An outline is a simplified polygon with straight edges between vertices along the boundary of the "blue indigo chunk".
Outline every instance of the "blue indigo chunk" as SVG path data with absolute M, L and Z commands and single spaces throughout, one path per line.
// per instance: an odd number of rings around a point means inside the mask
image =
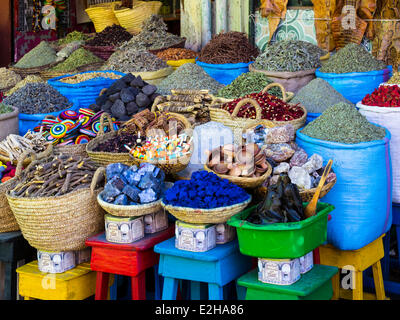
M 151 188 L 143 190 L 139 195 L 140 200 L 140 204 L 141 202 L 143 204 L 153 202 L 157 200 L 157 196 L 155 191 Z
M 114 177 L 112 176 L 118 175 L 124 171 L 125 170 L 129 169 L 130 168 L 126 165 L 121 163 L 111 163 L 113 164 L 109 164 L 106 169 L 106 174 L 107 180 L 110 180 Z
M 139 194 L 141 191 L 140 189 L 134 186 L 126 185 L 122 191 L 125 195 L 126 195 L 133 201 L 137 203 L 140 199 L 139 198 Z
M 126 195 L 124 194 L 122 194 L 118 196 L 113 203 L 113 204 L 118 205 L 128 205 L 128 199 Z

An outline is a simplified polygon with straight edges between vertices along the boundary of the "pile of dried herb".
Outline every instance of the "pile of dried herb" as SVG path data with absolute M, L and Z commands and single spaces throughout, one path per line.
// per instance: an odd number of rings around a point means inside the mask
M 400 84 L 400 72 L 393 72 L 393 74 L 391 78 L 386 82 L 389 84 Z
M 43 82 L 45 81 L 39 76 L 35 75 L 29 75 L 20 81 L 11 89 L 7 92 L 6 93 L 7 96 L 9 96 L 19 89 L 23 87 L 28 83 Z
M 161 16 L 153 14 L 148 19 L 143 22 L 142 27 L 142 31 L 138 35 L 134 36 L 131 40 L 124 43 L 121 47 L 122 49 L 128 47 L 149 49 L 150 50 L 157 50 L 173 46 L 181 43 L 184 39 L 176 35 L 167 32 L 167 26 L 163 20 Z
M 332 56 L 324 63 L 320 69 L 321 72 L 328 73 L 336 73 L 365 72 L 377 70 L 381 70 L 386 68 L 386 64 L 382 61 L 375 59 L 363 46 L 353 43 L 348 43 L 344 48 L 340 49 L 337 53 Z
M 206 89 L 212 94 L 216 94 L 223 85 L 218 82 L 211 77 L 199 66 L 195 64 L 191 63 L 186 63 L 175 70 L 172 74 L 165 78 L 162 82 L 158 84 L 158 90 L 157 92 L 163 95 L 167 95 L 171 94 L 170 90 L 175 89 L 199 90 Z
M 247 63 L 255 60 L 255 59 L 259 54 L 259 49 L 250 43 L 245 33 L 234 31 L 226 33 L 222 32 L 217 35 L 214 35 L 210 41 L 204 46 L 199 55 L 198 60 L 202 62 L 213 64 L 238 63 Z
M 21 81 L 21 77 L 16 73 L 4 67 L 5 68 L 0 68 L 0 91 L 2 91 L 2 89 L 8 88 L 14 86 L 20 81 Z
M 70 108 L 72 105 L 65 96 L 61 95 L 58 91 L 48 84 L 38 82 L 40 83 L 28 83 L 23 87 L 19 89 L 11 95 L 2 100 L 4 104 L 10 105 L 18 108 L 20 113 L 31 114 L 52 113 Z
M 97 34 L 91 39 L 86 42 L 87 45 L 94 46 L 118 46 L 124 42 L 128 41 L 132 38 L 132 34 L 131 34 L 124 28 L 118 25 L 107 26 L 104 30 Z
M 352 103 L 348 100 L 340 93 L 333 88 L 329 83 L 324 80 L 320 78 L 316 78 L 300 89 L 293 99 L 289 102 L 296 104 L 299 103 L 306 108 L 308 112 L 313 113 L 321 113 L 331 106 L 341 102 L 352 105 Z
M 305 127 L 301 132 L 306 135 L 316 139 L 351 144 L 359 143 L 382 139 L 385 137 L 385 128 L 376 126 L 368 121 L 365 116 L 359 113 L 355 107 L 349 104 L 343 103 L 338 103 L 325 110 L 320 117 L 309 123 Z
M 85 41 L 89 39 L 90 39 L 90 35 L 78 31 L 74 31 L 67 34 L 66 37 L 58 40 L 58 45 L 63 45 L 68 44 L 75 41 Z
M 56 52 L 46 41 L 42 41 L 42 42 L 30 51 L 23 56 L 14 66 L 18 68 L 31 68 L 44 66 L 52 63 L 56 61 L 57 57 Z
M 253 65 L 254 68 L 260 70 L 293 72 L 314 69 L 321 66 L 320 57 L 326 54 L 326 52 L 315 45 L 305 41 L 295 40 L 283 40 L 285 41 L 280 41 L 267 45 L 263 53 L 258 56 Z
M 76 50 L 64 61 L 51 68 L 50 71 L 64 72 L 68 72 L 76 70 L 77 68 L 82 66 L 85 65 L 94 63 L 103 62 L 103 60 L 96 56 L 92 53 L 82 48 L 80 48 Z
M 119 71 L 125 73 L 146 72 L 150 72 L 159 70 L 168 67 L 166 62 L 154 55 L 147 51 L 143 49 L 136 49 L 133 47 L 127 47 L 124 49 L 120 49 L 113 53 L 107 61 L 102 70 L 112 70 Z
M 256 72 L 247 72 L 249 73 L 244 73 L 238 77 L 230 84 L 224 87 L 219 90 L 217 96 L 229 99 L 235 99 L 253 93 L 259 92 L 263 90 L 267 85 L 273 82 L 268 76 L 262 73 Z M 273 87 L 267 91 L 269 93 L 282 99 L 282 94 L 280 88 L 276 87 Z
M 13 111 L 13 108 L 8 105 L 4 104 L 5 103 L 0 103 L 0 114 L 4 114 L 9 113 Z

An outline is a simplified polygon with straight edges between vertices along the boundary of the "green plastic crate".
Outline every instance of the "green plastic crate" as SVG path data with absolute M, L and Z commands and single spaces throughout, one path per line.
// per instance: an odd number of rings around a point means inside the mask
M 236 227 L 240 250 L 242 254 L 259 258 L 284 259 L 292 259 L 301 257 L 313 250 L 326 241 L 327 237 L 327 229 L 328 215 L 334 208 L 334 206 L 326 203 L 319 202 L 317 206 L 317 213 L 316 215 L 302 221 L 286 223 L 277 223 L 266 225 L 258 225 L 250 223 L 244 220 L 256 207 L 256 205 L 243 211 L 232 217 L 228 222 L 229 225 Z M 303 203 L 304 208 L 308 203 Z

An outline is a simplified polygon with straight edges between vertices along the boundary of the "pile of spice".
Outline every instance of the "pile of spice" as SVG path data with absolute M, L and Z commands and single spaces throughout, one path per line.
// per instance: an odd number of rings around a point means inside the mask
M 71 110 L 62 111 L 57 117 L 47 117 L 41 121 L 39 125 L 34 128 L 34 132 L 41 132 L 46 140 L 54 145 L 62 146 L 87 143 L 97 136 L 100 130 L 100 116 L 105 112 L 101 111 L 96 113 L 90 109 L 84 108 L 80 108 L 78 112 Z M 107 124 L 104 128 L 104 132 L 107 132 L 111 131 L 110 124 Z M 118 130 L 118 124 L 120 123 L 113 122 L 114 129 Z
M 69 72 L 74 71 L 78 68 L 85 65 L 102 62 L 104 61 L 98 57 L 91 52 L 86 50 L 83 48 L 79 48 L 72 53 L 66 60 L 49 69 L 49 71 L 60 72 Z
M 131 148 L 135 148 L 138 142 L 137 140 L 140 139 L 140 134 L 132 134 L 129 132 L 125 132 L 120 130 L 117 135 L 112 138 L 102 142 L 97 145 L 92 151 L 98 152 L 102 152 L 123 153 L 129 153 L 125 146 L 129 146 Z
M 179 44 L 185 39 L 175 35 L 167 32 L 168 27 L 163 20 L 161 16 L 153 14 L 148 19 L 143 22 L 141 32 L 130 40 L 121 45 L 121 50 L 128 47 L 135 48 L 142 48 L 148 50 L 158 50 L 174 46 Z
M 324 80 L 320 78 L 316 78 L 311 81 L 307 85 L 300 89 L 291 102 L 295 104 L 298 103 L 306 108 L 308 112 L 313 113 L 321 113 L 331 106 L 341 102 L 348 104 L 353 104 L 346 99 L 343 95 L 334 89 L 329 83 Z
M 243 202 L 249 199 L 251 197 L 243 189 L 225 179 L 219 178 L 216 174 L 205 171 L 199 171 L 193 173 L 190 180 L 180 180 L 175 183 L 172 188 L 168 189 L 165 194 L 163 201 L 166 205 L 204 209 L 211 209 L 221 207 L 229 206 Z
M 23 56 L 14 66 L 18 68 L 31 68 L 44 66 L 55 62 L 57 58 L 56 52 L 46 41 L 42 41 L 42 42 Z
M 86 45 L 93 46 L 118 46 L 124 42 L 131 40 L 132 36 L 126 29 L 118 25 L 114 25 L 106 27 L 105 29 L 98 33 L 90 40 L 86 41 Z
M 253 93 L 224 104 L 220 107 L 232 114 L 237 104 L 242 100 L 246 98 L 250 98 L 256 100 L 260 106 L 262 111 L 261 116 L 262 119 L 277 121 L 290 121 L 301 118 L 304 114 L 303 109 L 297 105 L 289 104 L 278 98 L 267 93 Z M 256 119 L 256 110 L 254 106 L 248 103 L 241 107 L 237 115 L 238 117 Z
M 9 113 L 13 111 L 13 108 L 12 107 L 1 102 L 0 103 L 0 114 L 4 114 Z
M 170 94 L 171 90 L 176 89 L 199 90 L 209 90 L 210 93 L 215 95 L 218 91 L 223 85 L 215 80 L 206 73 L 203 68 L 195 64 L 191 63 L 186 63 L 181 66 L 177 69 L 170 75 L 161 81 L 158 85 L 158 92 L 161 94 L 166 95 Z
M 317 139 L 342 143 L 353 144 L 382 139 L 385 137 L 385 129 L 381 127 L 376 126 L 368 121 L 364 115 L 360 114 L 354 106 L 343 103 L 339 103 L 330 107 L 323 112 L 322 115 L 315 120 L 307 124 L 301 132 L 306 135 Z
M 400 84 L 400 72 L 393 72 L 393 74 L 391 78 L 387 81 L 387 84 Z
M 106 170 L 107 182 L 102 193 L 102 198 L 105 202 L 112 203 L 116 205 L 135 205 L 144 204 L 156 201 L 161 198 L 164 184 L 165 174 L 160 168 L 148 163 L 143 163 L 138 167 L 135 165 L 130 167 L 120 163 L 114 163 L 107 166 Z
M 81 73 L 63 78 L 57 81 L 70 84 L 75 84 L 83 82 L 90 80 L 99 79 L 97 80 L 108 79 L 119 79 L 123 76 L 116 74 L 112 72 L 92 72 L 88 73 Z
M 110 114 L 119 121 L 127 121 L 135 114 L 147 108 L 150 108 L 158 94 L 156 93 L 157 87 L 144 82 L 140 76 L 136 77 L 130 73 L 116 81 L 96 99 L 96 104 L 89 107 L 97 111 L 101 110 Z
M 35 114 L 50 113 L 64 110 L 72 107 L 72 103 L 68 101 L 68 99 L 47 83 L 27 83 L 24 87 L 20 88 L 11 95 L 7 97 L 3 100 L 4 103 L 18 108 L 20 113 L 29 114 Z
M 19 89 L 23 87 L 28 83 L 32 83 L 43 82 L 45 81 L 39 76 L 35 75 L 29 75 L 24 78 L 24 79 L 20 81 L 11 89 L 7 92 L 6 91 L 6 96 L 9 96 Z
M 321 72 L 326 73 L 338 73 L 336 74 L 355 72 L 365 72 L 377 70 L 381 70 L 386 68 L 386 64 L 382 61 L 378 60 L 371 55 L 363 46 L 353 43 L 349 43 L 332 56 L 324 63 L 320 69 Z
M 195 59 L 197 55 L 198 54 L 194 51 L 189 49 L 181 48 L 171 48 L 161 51 L 156 54 L 158 58 L 165 60 L 165 61 L 172 60 L 177 61 L 175 60 L 190 59 Z
M 65 45 L 75 41 L 85 41 L 89 39 L 90 39 L 91 36 L 87 34 L 78 31 L 74 31 L 69 33 L 63 38 L 58 40 L 58 45 Z
M 263 53 L 259 55 L 252 66 L 257 70 L 280 71 L 292 72 L 308 70 L 317 68 L 321 66 L 320 57 L 326 54 L 326 52 L 315 45 L 305 41 L 295 40 L 286 40 L 280 41 L 267 45 Z
M 103 70 L 112 70 L 119 71 L 124 73 L 147 72 L 151 72 L 159 70 L 168 67 L 165 61 L 152 54 L 146 50 L 128 46 L 123 49 L 118 50 L 112 54 L 103 67 Z
M 204 46 L 199 55 L 198 60 L 202 62 L 213 64 L 238 63 L 247 63 L 255 60 L 259 54 L 259 49 L 250 43 L 245 33 L 235 31 L 231 31 L 226 33 L 222 32 L 213 36 L 211 40 Z
M 400 87 L 397 85 L 390 86 L 380 86 L 374 90 L 371 94 L 367 94 L 362 100 L 362 104 L 369 106 L 388 107 L 400 107 Z
M 233 81 L 233 82 L 219 90 L 217 96 L 229 99 L 235 99 L 253 93 L 259 92 L 263 90 L 266 86 L 273 82 L 268 76 L 262 73 L 258 72 L 248 72 L 242 74 Z M 270 94 L 282 98 L 282 93 L 279 87 L 273 87 L 267 91 Z
M 4 163 L 0 161 L 0 178 L 1 183 L 5 183 L 7 181 L 11 179 L 15 176 L 16 168 L 17 167 L 11 164 L 13 163 L 9 162 L 6 162 L 4 165 Z
M 20 81 L 21 81 L 21 77 L 16 73 L 4 67 L 5 68 L 0 68 L 0 91 L 2 91 L 5 89 L 7 89 L 14 86 Z

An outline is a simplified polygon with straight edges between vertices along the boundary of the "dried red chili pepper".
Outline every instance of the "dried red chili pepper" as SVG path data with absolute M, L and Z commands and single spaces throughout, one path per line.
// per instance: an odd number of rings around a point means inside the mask
M 371 94 L 367 94 L 362 100 L 362 104 L 370 106 L 387 107 L 400 107 L 400 87 L 396 85 L 390 86 L 380 86 L 374 90 Z

